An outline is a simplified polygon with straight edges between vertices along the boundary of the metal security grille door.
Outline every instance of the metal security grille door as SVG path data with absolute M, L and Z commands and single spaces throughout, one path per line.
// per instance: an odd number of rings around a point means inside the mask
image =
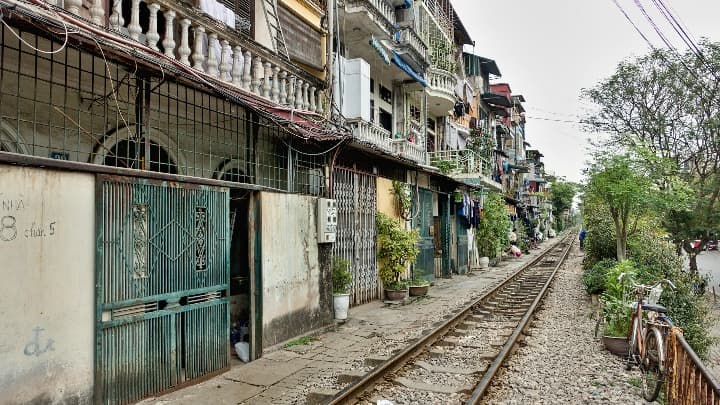
M 419 191 L 419 212 L 417 216 L 413 221 L 414 228 L 418 230 L 420 237 L 418 245 L 419 251 L 414 268 L 414 277 L 423 279 L 427 281 L 433 281 L 435 278 L 435 247 L 434 238 L 431 232 L 431 228 L 434 228 L 433 203 L 432 192 L 421 188 Z M 416 197 L 413 201 L 417 201 Z
M 376 252 L 376 240 L 375 217 L 377 206 L 376 196 L 377 190 L 375 175 L 358 172 L 352 169 L 336 168 L 333 172 L 333 196 L 337 201 L 338 213 L 337 238 L 333 248 L 333 254 L 350 262 L 353 278 L 350 295 L 350 301 L 353 306 L 369 302 L 379 297 Z
M 117 404 L 130 403 L 152 394 L 163 391 L 228 367 L 229 316 L 228 309 L 229 249 L 228 193 L 225 189 L 105 176 L 98 176 L 97 303 L 96 351 L 96 402 Z

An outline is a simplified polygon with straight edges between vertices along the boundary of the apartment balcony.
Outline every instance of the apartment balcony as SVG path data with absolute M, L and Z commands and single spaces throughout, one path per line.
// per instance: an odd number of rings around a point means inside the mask
M 432 67 L 427 69 L 426 77 L 426 81 L 428 85 L 426 89 L 428 100 L 427 102 L 430 113 L 437 116 L 444 116 L 452 109 L 456 101 L 455 90 L 457 81 L 454 75 L 450 72 Z
M 341 20 L 349 32 L 353 30 L 364 36 L 366 43 L 371 34 L 380 39 L 391 39 L 394 32 L 394 27 L 396 23 L 395 8 L 383 0 L 344 0 L 339 3 L 341 6 L 339 10 Z
M 426 164 L 427 153 L 422 145 L 415 144 L 405 139 L 397 139 L 392 141 L 393 148 L 395 153 L 400 156 L 413 161 L 419 164 Z
M 417 71 L 422 72 L 427 68 L 430 62 L 427 45 L 423 41 L 417 34 L 413 28 L 408 26 L 399 28 L 395 35 L 395 38 L 397 43 L 396 52 L 409 64 Z
M 135 0 L 131 2 L 93 0 L 89 12 L 82 7 L 85 2 L 78 0 L 65 0 L 64 7 L 68 12 L 86 17 L 95 24 L 118 34 L 118 42 L 132 41 L 137 43 L 135 49 L 146 54 L 160 66 L 172 63 L 196 77 L 198 81 L 207 81 L 235 88 L 295 109 L 323 113 L 323 92 L 320 88 L 322 82 L 307 72 L 281 59 L 273 52 L 246 38 L 236 29 L 195 9 L 188 8 L 185 3 L 161 0 L 155 1 Z M 141 15 L 141 5 L 148 10 L 149 16 Z M 130 16 L 129 20 L 123 19 L 126 14 Z
M 381 127 L 369 122 L 361 120 L 357 120 L 347 123 L 351 128 L 353 133 L 353 137 L 360 141 L 368 143 L 378 147 L 385 152 L 392 153 L 395 151 L 392 144 L 391 132 Z
M 491 164 L 488 160 L 469 149 L 458 149 L 432 152 L 428 152 L 428 156 L 432 165 L 454 178 L 473 184 L 483 185 L 496 190 L 501 191 L 503 185 L 491 179 L 487 173 L 491 172 L 492 168 Z

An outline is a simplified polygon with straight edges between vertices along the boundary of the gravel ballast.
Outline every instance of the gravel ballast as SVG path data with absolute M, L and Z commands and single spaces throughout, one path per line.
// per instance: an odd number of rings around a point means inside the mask
M 605 350 L 600 340 L 594 337 L 596 321 L 592 304 L 583 289 L 581 263 L 583 255 L 575 245 L 565 264 L 561 267 L 541 309 L 537 313 L 523 345 L 509 358 L 486 394 L 483 403 L 490 404 L 509 404 L 606 403 L 643 404 L 640 388 L 640 375 L 636 368 L 629 372 L 625 371 L 623 361 Z

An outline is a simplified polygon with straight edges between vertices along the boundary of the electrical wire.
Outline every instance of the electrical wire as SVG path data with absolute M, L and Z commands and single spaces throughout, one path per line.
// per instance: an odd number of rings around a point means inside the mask
M 273 103 L 269 100 L 265 100 L 255 97 L 242 96 L 237 93 L 237 89 L 226 89 L 227 85 L 221 82 L 216 84 L 213 77 L 204 78 L 207 74 L 203 72 L 202 74 L 172 58 L 141 43 L 129 40 L 119 36 L 110 34 L 84 22 L 66 13 L 63 9 L 57 8 L 63 13 L 58 13 L 54 10 L 62 20 L 68 20 L 76 25 L 112 41 L 128 46 L 133 50 L 139 49 L 147 53 L 162 59 L 229 99 L 244 105 L 257 112 L 279 125 L 280 129 L 292 135 L 298 135 L 288 130 L 292 128 L 301 133 L 336 133 L 339 128 L 309 128 L 301 126 L 298 121 L 278 119 L 270 110 L 293 111 L 294 107 L 284 107 Z M 317 124 L 318 120 L 313 122 L 311 117 L 316 116 L 320 117 L 322 122 L 327 123 L 322 116 L 310 111 L 302 111 L 302 119 Z M 53 7 L 39 0 L 30 0 L 35 4 L 44 8 Z M 91 34 L 89 37 L 94 38 Z M 286 128 L 283 124 L 287 124 Z
M 332 151 L 337 148 L 344 142 L 345 142 L 345 139 L 341 139 L 337 144 L 322 152 L 316 153 L 309 153 L 298 150 L 294 148 L 284 140 L 282 142 L 291 150 L 299 154 L 307 156 L 319 156 L 324 155 Z
M 66 47 L 69 39 L 70 33 L 66 24 L 63 21 L 64 35 L 64 40 L 62 44 L 58 49 L 51 51 L 47 51 L 39 49 L 34 46 L 23 39 L 20 35 L 16 33 L 14 29 L 7 24 L 4 19 L 3 13 L 0 10 L 0 22 L 20 41 L 28 47 L 39 53 L 49 55 L 56 54 L 64 50 Z

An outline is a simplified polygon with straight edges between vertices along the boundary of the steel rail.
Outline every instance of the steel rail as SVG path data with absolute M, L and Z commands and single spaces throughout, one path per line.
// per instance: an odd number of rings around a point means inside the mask
M 420 338 L 409 346 L 368 373 L 360 380 L 346 387 L 327 403 L 332 405 L 352 403 L 371 389 L 382 379 L 387 375 L 395 372 L 433 343 L 441 338 L 452 328 L 463 321 L 473 310 L 476 305 L 488 299 L 527 270 L 539 262 L 559 244 L 565 243 L 567 239 L 571 240 L 559 262 L 558 267 L 567 255 L 575 234 L 571 231 L 563 240 L 547 248 L 538 256 L 507 277 L 496 286 L 468 305 L 430 333 Z
M 490 365 L 466 402 L 467 405 L 471 405 L 478 404 L 495 376 L 504 362 L 509 356 L 513 348 L 517 342 L 533 316 L 537 308 L 544 297 L 549 287 L 552 283 L 557 272 L 564 262 L 574 242 L 574 233 L 571 232 L 569 236 L 573 237 L 558 261 L 553 271 L 540 292 L 536 297 L 532 304 L 523 317 L 513 333 L 507 341 L 500 352 L 491 365 Z

